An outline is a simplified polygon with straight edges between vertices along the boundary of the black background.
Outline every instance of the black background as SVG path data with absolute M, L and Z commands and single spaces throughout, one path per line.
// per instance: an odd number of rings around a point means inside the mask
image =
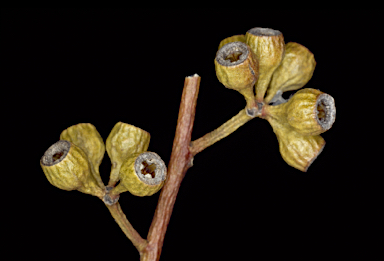
M 272 28 L 282 32 L 286 43 L 292 41 L 300 43 L 313 52 L 317 63 L 313 77 L 305 87 L 318 89 L 334 97 L 337 110 L 336 120 L 332 128 L 322 135 L 326 142 L 324 150 L 305 174 L 289 166 L 281 158 L 276 137 L 267 121 L 258 118 L 251 121 L 226 138 L 198 154 L 182 182 L 165 238 L 161 260 L 307 260 L 312 260 L 332 254 L 337 259 L 367 251 L 364 245 L 369 231 L 366 218 L 367 184 L 362 178 L 364 162 L 357 160 L 357 152 L 352 143 L 361 141 L 351 135 L 356 129 L 350 113 L 364 97 L 362 83 L 368 83 L 366 70 L 375 58 L 375 41 L 366 42 L 376 37 L 371 25 L 379 24 L 379 15 L 367 11 L 243 10 L 138 10 L 115 9 L 2 9 L 2 58 L 4 66 L 3 86 L 14 94 L 3 96 L 6 115 L 13 118 L 8 132 L 19 133 L 27 140 L 32 161 L 23 177 L 24 189 L 18 191 L 22 219 L 18 221 L 21 236 L 14 238 L 14 242 L 29 241 L 29 255 L 94 260 L 119 257 L 128 260 L 140 260 L 137 251 L 121 231 L 102 202 L 98 198 L 75 191 L 63 191 L 49 184 L 39 165 L 40 158 L 48 147 L 57 141 L 63 130 L 78 123 L 93 123 L 105 141 L 116 122 L 120 121 L 140 127 L 152 134 L 149 150 L 158 153 L 165 162 L 169 162 L 184 79 L 196 73 L 202 77 L 192 138 L 196 139 L 218 127 L 245 106 L 244 98 L 237 92 L 226 88 L 217 81 L 213 62 L 220 40 L 236 34 L 244 34 L 252 27 Z M 145 238 L 152 220 L 159 194 L 143 198 L 133 196 L 127 192 L 122 195 L 119 201 L 124 212 L 136 230 Z M 106 153 L 100 168 L 103 182 L 108 183 L 110 162 Z

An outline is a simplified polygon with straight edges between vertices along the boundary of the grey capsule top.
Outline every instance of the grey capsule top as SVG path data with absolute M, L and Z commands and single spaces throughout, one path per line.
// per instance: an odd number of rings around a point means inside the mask
M 65 140 L 59 140 L 59 141 L 50 146 L 44 154 L 41 159 L 41 163 L 45 166 L 52 166 L 59 163 L 60 162 L 66 157 L 69 151 L 71 146 L 70 142 L 69 142 Z
M 166 165 L 159 155 L 153 152 L 145 152 L 140 154 L 135 161 L 134 166 L 135 172 L 139 179 L 145 183 L 149 185 L 157 185 L 166 179 L 167 171 Z
M 333 97 L 327 94 L 324 93 L 320 95 L 319 96 L 316 102 L 315 108 L 316 118 L 318 122 L 323 129 L 327 130 L 331 128 L 335 120 L 336 114 L 336 110 L 334 101 Z M 319 110 L 320 107 L 321 113 Z
M 276 36 L 281 34 L 281 32 L 280 31 L 268 28 L 255 27 L 247 31 L 250 34 L 257 36 Z
M 249 49 L 247 45 L 245 43 L 241 42 L 232 42 L 224 45 L 217 53 L 215 58 L 218 63 L 223 66 L 234 66 L 243 63 L 247 58 L 249 54 Z M 238 57 L 236 61 L 231 61 L 228 57 L 235 54 L 235 52 L 238 56 Z

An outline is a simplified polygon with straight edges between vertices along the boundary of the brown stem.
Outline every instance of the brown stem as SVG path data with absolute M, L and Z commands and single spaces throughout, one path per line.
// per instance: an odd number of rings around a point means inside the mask
M 240 127 L 253 118 L 247 115 L 245 109 L 242 109 L 237 115 L 233 117 L 225 123 L 215 130 L 192 142 L 192 145 L 190 149 L 192 155 L 195 155 L 216 142 L 226 137 Z
M 167 227 L 170 220 L 171 215 L 178 191 L 182 180 L 187 170 L 191 165 L 192 155 L 189 150 L 191 135 L 195 114 L 196 103 L 197 99 L 200 81 L 200 77 L 196 73 L 194 76 L 186 77 L 180 106 L 178 119 L 174 141 L 170 161 L 168 167 L 168 176 L 160 194 L 159 200 L 148 235 L 148 244 L 141 253 L 141 261 L 155 261 L 159 260 Z
M 238 114 L 218 128 L 195 141 L 191 144 L 191 134 L 195 115 L 195 111 L 200 81 L 200 77 L 195 74 L 194 76 L 186 77 L 180 106 L 178 119 L 171 157 L 168 167 L 168 172 L 166 181 L 161 191 L 158 203 L 148 235 L 147 240 L 143 239 L 131 225 L 124 214 L 121 210 L 119 203 L 114 204 L 111 206 L 107 205 L 112 215 L 123 231 L 139 251 L 141 257 L 140 261 L 159 261 L 166 231 L 181 182 L 184 177 L 186 172 L 191 165 L 191 161 L 195 155 L 211 145 L 227 136 L 253 118 L 248 116 L 245 109 L 241 110 Z
M 130 239 L 133 244 L 137 249 L 140 252 L 144 249 L 147 244 L 147 241 L 141 237 L 137 231 L 135 230 L 127 219 L 125 215 L 122 211 L 119 203 L 118 202 L 112 205 L 106 205 L 116 222 L 120 227 L 126 236 Z

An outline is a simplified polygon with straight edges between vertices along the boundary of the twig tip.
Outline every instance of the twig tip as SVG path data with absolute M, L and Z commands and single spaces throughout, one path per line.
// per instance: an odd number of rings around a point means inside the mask
M 194 75 L 186 77 L 188 78 L 197 77 L 201 77 L 199 75 L 195 73 Z

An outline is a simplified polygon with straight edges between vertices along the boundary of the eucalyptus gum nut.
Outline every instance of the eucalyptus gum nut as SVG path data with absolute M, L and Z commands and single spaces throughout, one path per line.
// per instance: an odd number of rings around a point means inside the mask
M 90 166 L 91 164 L 92 173 L 101 188 L 104 188 L 104 185 L 100 176 L 99 167 L 102 161 L 105 151 L 105 146 L 103 140 L 100 135 L 95 126 L 89 123 L 79 123 L 81 124 L 74 125 L 68 128 L 61 133 L 60 139 L 69 141 L 82 149 L 86 154 L 89 160 Z
M 236 35 L 229 37 L 222 40 L 219 45 L 218 50 L 220 50 L 225 44 L 233 42 L 237 42 L 237 41 L 245 43 L 246 42 L 245 39 L 245 35 Z
M 283 59 L 281 63 L 273 73 L 268 91 L 265 100 L 268 104 L 280 89 L 281 93 L 288 91 L 297 90 L 303 87 L 311 78 L 315 69 L 316 63 L 314 56 L 307 48 L 300 44 L 294 42 L 290 42 L 285 45 L 285 54 Z
M 245 43 L 237 42 L 232 42 L 223 46 L 217 53 L 214 61 L 215 65 L 216 72 L 218 79 L 225 87 L 239 91 L 243 89 L 248 89 L 257 81 L 258 73 L 258 64 L 254 54 L 251 51 L 249 47 Z
M 125 161 L 120 170 L 120 183 L 116 187 L 111 190 L 110 194 L 118 195 L 119 194 L 128 191 L 132 194 L 136 196 L 150 196 L 157 192 L 161 189 L 164 184 L 166 177 L 167 173 L 167 169 L 164 162 L 162 160 L 156 153 L 152 152 L 145 152 L 143 153 L 136 153 L 132 155 Z
M 256 104 L 253 91 L 253 87 L 258 78 L 258 62 L 251 50 L 245 43 L 239 42 L 231 42 L 224 45 L 217 53 L 214 61 L 217 78 L 227 88 L 236 90 L 243 95 L 247 102 L 247 111 L 256 107 Z
M 336 114 L 336 110 L 334 100 L 331 96 L 315 89 L 307 88 L 295 93 L 286 104 L 287 122 L 291 126 L 299 133 L 306 135 L 317 135 L 322 133 L 331 128 L 335 120 Z
M 119 173 L 121 166 L 132 154 L 145 152 L 148 148 L 150 140 L 150 134 L 147 132 L 139 128 L 132 125 L 121 122 L 118 122 L 114 127 L 108 137 L 106 141 L 106 146 L 107 152 L 111 160 L 112 164 L 109 185 L 112 186 L 119 180 Z
M 271 125 L 275 134 L 276 134 L 278 140 L 280 153 L 285 162 L 289 165 L 301 171 L 306 172 L 309 167 L 322 151 L 325 145 L 325 140 L 319 135 L 309 136 L 311 135 L 303 135 L 294 130 L 290 125 L 283 121 L 281 122 L 272 117 L 267 117 L 267 119 Z
M 60 140 L 49 147 L 40 160 L 40 164 L 49 182 L 53 185 L 61 189 L 69 191 L 73 190 L 77 190 L 87 194 L 90 194 L 95 196 L 102 197 L 103 193 L 101 188 L 100 188 L 91 172 L 91 168 L 86 154 L 83 150 L 71 142 L 64 140 Z
M 267 28 L 256 27 L 247 31 L 246 36 L 245 34 L 246 43 L 251 49 L 259 63 L 259 77 L 255 87 L 256 95 L 256 99 L 258 102 L 262 102 L 267 89 L 271 79 L 273 73 L 278 66 L 281 62 L 284 56 L 285 47 L 283 35 L 280 31 Z

